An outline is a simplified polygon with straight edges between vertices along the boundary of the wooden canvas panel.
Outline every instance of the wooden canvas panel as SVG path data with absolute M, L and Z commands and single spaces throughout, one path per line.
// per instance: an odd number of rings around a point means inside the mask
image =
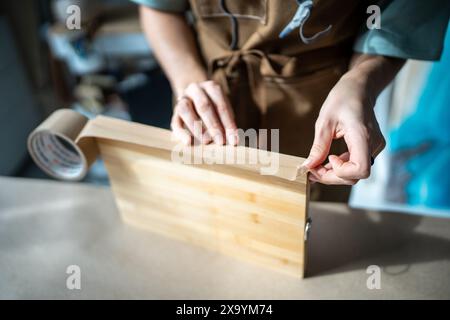
M 106 165 L 118 206 L 124 221 L 136 226 L 224 253 L 258 263 L 292 275 L 303 276 L 305 213 L 306 203 L 305 188 L 289 189 L 278 185 L 256 182 L 249 178 L 229 175 L 200 166 L 177 164 L 170 161 L 170 154 L 114 141 L 102 140 L 99 143 L 101 153 Z
M 307 217 L 308 189 L 306 173 L 298 172 L 298 166 L 305 159 L 279 154 L 280 171 L 270 176 L 260 174 L 258 165 L 242 164 L 183 164 L 172 161 L 171 153 L 176 143 L 171 138 L 170 131 L 104 117 L 98 117 L 81 125 L 70 125 L 71 138 L 86 157 L 83 162 L 90 163 L 95 152 L 99 152 L 106 165 L 118 208 L 124 221 L 128 224 L 261 265 L 298 277 L 303 277 L 305 260 L 305 225 Z M 75 139 L 72 130 L 78 127 L 83 127 Z M 53 120 L 47 123 L 57 123 L 60 136 L 62 131 L 60 121 Z M 227 148 L 231 147 L 209 146 L 205 148 Z M 52 127 L 44 126 L 45 131 L 52 131 Z M 248 148 L 237 146 L 247 152 Z

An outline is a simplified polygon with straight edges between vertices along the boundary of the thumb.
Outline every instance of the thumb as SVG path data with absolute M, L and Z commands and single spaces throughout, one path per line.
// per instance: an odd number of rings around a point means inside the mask
M 328 126 L 316 126 L 314 141 L 312 146 L 308 157 L 303 164 L 306 168 L 311 169 L 323 163 L 327 157 L 330 149 L 333 138 L 333 134 L 332 129 Z

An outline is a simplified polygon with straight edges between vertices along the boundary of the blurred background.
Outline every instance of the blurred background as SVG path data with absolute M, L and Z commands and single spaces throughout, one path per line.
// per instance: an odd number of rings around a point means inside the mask
M 169 85 L 153 56 L 151 48 L 140 29 L 137 6 L 127 0 L 20 0 L 16 1 L 1 1 L 0 7 L 0 175 L 44 179 L 50 179 L 34 165 L 27 153 L 26 140 L 29 133 L 47 116 L 56 109 L 64 107 L 76 110 L 90 117 L 101 114 L 139 122 L 169 129 L 171 113 L 172 97 Z M 408 61 L 394 83 L 383 92 L 377 103 L 376 112 L 389 146 L 377 159 L 370 179 L 360 182 L 353 189 L 349 205 L 354 207 L 386 210 L 440 216 L 450 216 L 450 85 L 450 33 L 448 32 L 441 62 Z M 100 159 L 92 167 L 84 182 L 108 185 L 106 172 Z M 66 27 L 67 9 L 73 3 L 81 8 L 81 30 L 70 30 Z

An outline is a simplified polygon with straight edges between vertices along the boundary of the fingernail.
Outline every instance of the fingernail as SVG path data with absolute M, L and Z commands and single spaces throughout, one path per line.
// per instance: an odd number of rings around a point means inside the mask
M 303 175 L 307 173 L 309 171 L 308 168 L 303 165 L 300 165 L 298 168 L 298 174 Z

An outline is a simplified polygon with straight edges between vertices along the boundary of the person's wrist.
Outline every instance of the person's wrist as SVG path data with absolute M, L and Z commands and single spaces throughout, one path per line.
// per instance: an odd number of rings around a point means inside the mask
M 354 94 L 356 94 L 360 97 L 361 103 L 362 101 L 365 105 L 369 105 L 372 109 L 374 107 L 375 103 L 378 93 L 375 89 L 373 85 L 373 81 L 371 81 L 371 73 L 367 70 L 357 68 L 353 68 L 346 73 L 342 76 L 341 81 L 348 81 L 354 84 L 350 87 L 354 88 Z
M 187 87 L 188 86 L 192 83 L 198 83 L 203 82 L 208 80 L 208 78 L 206 72 L 201 71 L 191 72 L 185 72 L 186 76 L 177 76 L 172 82 L 172 86 L 174 93 L 176 97 L 181 97 Z
M 350 79 L 359 85 L 365 91 L 368 100 L 372 102 L 372 106 L 374 106 L 375 101 L 380 93 L 386 86 L 392 80 L 403 65 L 405 61 L 404 59 L 395 58 L 378 55 L 372 55 L 360 54 L 355 56 L 350 65 L 350 70 L 343 77 Z

